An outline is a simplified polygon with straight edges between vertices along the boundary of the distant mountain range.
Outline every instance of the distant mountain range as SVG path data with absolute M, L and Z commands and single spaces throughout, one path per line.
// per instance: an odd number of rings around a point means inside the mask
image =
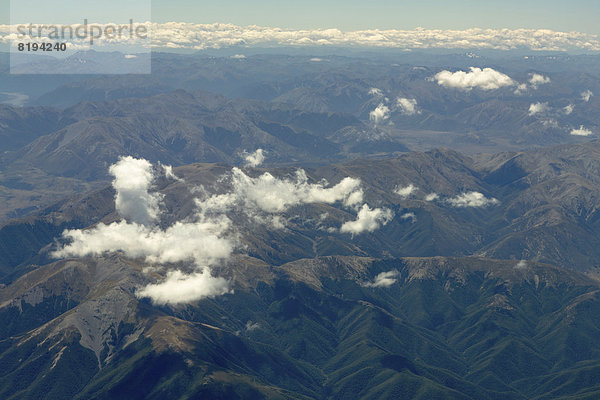
M 30 99 L 29 104 L 66 108 L 83 101 L 108 101 L 124 98 L 142 98 L 179 89 L 190 91 L 202 90 L 220 94 L 230 98 L 242 98 L 290 104 L 293 108 L 316 112 L 340 112 L 354 115 L 364 121 L 369 121 L 369 115 L 381 102 L 390 107 L 390 118 L 385 123 L 393 122 L 393 130 L 430 130 L 458 134 L 475 133 L 498 146 L 536 146 L 569 142 L 575 139 L 569 136 L 570 130 L 583 125 L 594 129 L 600 127 L 597 117 L 600 102 L 593 97 L 584 102 L 581 97 L 582 92 L 600 93 L 600 78 L 597 74 L 598 56 L 550 55 L 523 55 L 516 53 L 501 53 L 496 56 L 477 55 L 472 52 L 446 55 L 403 52 L 399 54 L 349 54 L 345 56 L 312 57 L 305 55 L 252 55 L 236 57 L 224 56 L 215 57 L 202 53 L 191 55 L 153 54 L 152 75 L 57 77 L 54 88 L 45 87 L 49 84 L 41 81 L 29 90 L 37 78 L 25 83 L 19 76 L 0 74 L 0 81 L 13 92 L 19 86 Z M 463 91 L 439 85 L 433 77 L 441 71 L 468 71 L 471 67 L 495 69 L 511 78 L 515 84 L 493 90 L 479 90 Z M 414 99 L 420 112 L 414 115 L 399 113 L 395 108 L 397 98 Z M 545 103 L 550 107 L 546 113 L 529 115 L 530 104 Z M 80 53 L 79 58 L 94 60 L 101 58 L 96 52 Z M 534 74 L 547 78 L 540 84 L 527 84 Z M 378 89 L 381 96 L 369 94 L 372 88 Z M 574 106 L 567 114 L 563 109 L 569 105 Z M 521 90 L 516 90 L 519 84 L 524 85 Z M 105 57 L 116 57 L 111 53 Z

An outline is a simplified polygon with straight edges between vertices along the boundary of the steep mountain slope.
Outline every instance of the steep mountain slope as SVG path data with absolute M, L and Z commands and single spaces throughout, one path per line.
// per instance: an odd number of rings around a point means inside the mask
M 23 108 L 0 105 L 0 154 L 21 148 L 39 137 L 59 129 L 68 124 L 68 120 L 65 119 L 60 111 L 49 107 L 31 108 Z
M 545 254 L 542 259 L 546 261 L 561 259 L 564 265 L 599 264 L 594 255 L 598 244 L 598 201 L 600 194 L 597 189 L 600 175 L 600 147 L 595 143 L 590 145 L 560 146 L 529 153 L 517 154 L 491 168 L 485 165 L 486 181 L 500 186 L 501 190 L 508 195 L 505 210 L 505 218 L 512 220 L 509 226 L 498 231 L 498 236 L 503 238 L 487 247 L 482 254 L 492 257 L 506 258 L 514 254 L 523 254 L 525 259 L 530 254 Z
M 600 305 L 598 283 L 582 275 L 546 265 L 471 258 L 420 258 L 376 260 L 371 258 L 331 257 L 297 261 L 274 268 L 251 258 L 241 258 L 219 273 L 233 277 L 235 293 L 179 307 L 155 307 L 134 297 L 135 288 L 147 279 L 141 264 L 112 256 L 105 258 L 61 261 L 38 268 L 0 290 L 0 315 L 5 323 L 0 336 L 1 383 L 3 398 L 124 398 L 185 398 L 189 396 L 217 398 L 241 398 L 364 399 L 385 397 L 478 399 L 575 398 L 594 396 L 600 389 L 590 379 L 600 366 L 600 355 L 592 350 L 598 333 L 597 309 Z M 392 284 L 368 287 L 378 274 L 396 270 Z

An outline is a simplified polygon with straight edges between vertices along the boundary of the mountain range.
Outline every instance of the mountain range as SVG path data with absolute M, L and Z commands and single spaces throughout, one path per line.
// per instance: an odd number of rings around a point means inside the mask
M 35 77 L 12 76 L 1 58 L 0 85 L 29 98 L 26 107 L 0 104 L 0 399 L 393 399 L 597 399 L 600 395 L 600 281 L 600 143 L 597 139 L 600 84 L 597 56 L 498 54 L 373 53 L 356 51 L 345 55 L 241 53 L 155 54 L 152 75 Z M 100 59 L 93 51 L 76 57 Z
M 321 257 L 272 266 L 256 259 L 241 258 L 234 261 L 236 267 L 223 272 L 234 280 L 234 294 L 179 307 L 156 307 L 133 296 L 132 289 L 145 280 L 140 263 L 115 256 L 54 262 L 29 273 L 0 290 L 2 320 L 0 377 L 3 398 L 188 398 L 362 398 L 470 399 L 593 398 L 599 394 L 597 379 L 599 356 L 597 351 L 599 294 L 597 281 L 581 274 L 543 264 L 473 258 L 399 258 Z M 377 284 L 377 276 L 393 270 L 391 285 Z

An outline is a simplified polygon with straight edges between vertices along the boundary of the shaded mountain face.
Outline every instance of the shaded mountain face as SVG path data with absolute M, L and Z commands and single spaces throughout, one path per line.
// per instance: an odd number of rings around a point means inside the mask
M 155 307 L 135 296 L 135 289 L 148 280 L 142 264 L 117 256 L 59 261 L 35 269 L 0 290 L 0 316 L 4 322 L 0 331 L 0 390 L 3 397 L 20 396 L 60 399 L 109 398 L 259 398 L 312 399 L 429 398 L 476 399 L 579 398 L 583 393 L 594 398 L 600 391 L 594 378 L 600 365 L 598 349 L 598 283 L 586 276 L 543 264 L 470 258 L 427 258 L 381 259 L 350 257 L 329 257 L 300 260 L 276 267 L 248 257 L 236 258 L 229 267 L 218 272 L 233 279 L 235 293 L 182 306 Z
M 68 124 L 70 122 L 64 119 L 60 111 L 49 107 L 29 108 L 12 107 L 0 105 L 0 154 L 3 153 L 16 150 L 26 145 L 41 136 L 59 129 Z

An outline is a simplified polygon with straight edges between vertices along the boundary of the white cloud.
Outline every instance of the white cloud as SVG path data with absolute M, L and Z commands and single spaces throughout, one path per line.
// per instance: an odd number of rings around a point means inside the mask
M 527 84 L 523 83 L 522 84 L 518 84 L 516 89 L 514 90 L 514 94 L 518 95 L 522 94 L 527 91 L 528 87 Z
M 399 272 L 396 269 L 391 271 L 383 272 L 379 274 L 375 277 L 374 281 L 363 284 L 363 286 L 368 287 L 389 287 L 397 282 L 397 277 L 399 276 Z
M 453 198 L 448 199 L 447 202 L 456 207 L 485 207 L 491 205 L 499 204 L 498 200 L 494 198 L 486 198 L 482 193 L 474 191 L 463 193 Z
M 579 136 L 589 136 L 593 134 L 593 132 L 589 129 L 586 128 L 582 125 L 580 125 L 580 127 L 575 129 L 575 128 L 571 130 L 570 134 L 572 135 Z
M 156 220 L 158 215 L 160 196 L 157 194 L 152 194 L 148 191 L 152 184 L 154 178 L 152 165 L 148 161 L 141 159 L 137 159 L 129 156 L 127 157 L 121 157 L 118 162 L 109 168 L 110 174 L 114 176 L 113 185 L 117 193 L 115 202 L 116 210 L 125 218 L 130 221 L 145 225 L 147 225 Z
M 397 105 L 399 109 L 400 109 L 402 114 L 407 115 L 413 115 L 421 112 L 417 110 L 417 102 L 415 99 L 401 98 L 397 98 Z
M 245 326 L 246 331 L 250 332 L 261 328 L 260 324 L 257 322 L 248 321 Z
M 186 274 L 178 270 L 170 271 L 166 274 L 166 279 L 160 283 L 148 285 L 136 293 L 139 298 L 147 297 L 152 299 L 154 303 L 159 305 L 170 304 L 190 303 L 203 298 L 207 298 L 223 295 L 232 292 L 229 281 L 220 277 L 213 277 L 208 268 L 201 271 L 190 274 Z
M 438 199 L 439 199 L 439 195 L 436 193 L 431 193 L 427 195 L 426 195 L 424 199 L 424 200 L 428 202 L 432 202 Z
M 600 42 L 596 35 L 578 32 L 562 32 L 545 29 L 493 29 L 473 28 L 462 30 L 446 30 L 417 28 L 413 30 L 376 29 L 353 31 L 344 31 L 337 29 L 315 29 L 295 30 L 254 25 L 242 26 L 224 23 L 202 24 L 179 22 L 149 23 L 145 24 L 151 33 L 152 47 L 166 47 L 174 49 L 193 49 L 197 50 L 235 46 L 253 47 L 278 46 L 360 46 L 413 49 L 442 48 L 494 49 L 498 50 L 521 49 L 559 51 L 575 48 L 596 51 L 600 50 Z M 16 25 L 0 25 L 0 42 L 7 43 L 17 36 L 10 31 L 16 32 Z M 136 44 L 142 40 L 126 36 L 122 41 L 129 44 Z M 118 40 L 99 40 L 94 46 L 106 46 Z M 74 44 L 81 45 L 86 43 L 86 39 L 81 39 Z M 41 41 L 49 41 L 47 37 Z
M 591 90 L 587 90 L 583 92 L 582 91 L 581 96 L 582 100 L 586 102 L 589 102 L 592 96 L 594 95 L 592 91 Z
M 516 269 L 523 269 L 527 268 L 528 265 L 526 260 L 520 260 L 515 266 Z
M 574 110 L 575 106 L 573 104 L 569 104 L 563 108 L 563 110 L 566 115 L 570 115 Z
M 100 256 L 107 253 L 120 252 L 131 259 L 141 259 L 148 263 L 163 265 L 178 263 L 192 263 L 192 272 L 184 272 L 179 269 L 167 271 L 164 281 L 148 285 L 135 293 L 141 297 L 149 297 L 157 304 L 189 302 L 230 292 L 229 281 L 211 275 L 211 267 L 230 258 L 240 242 L 237 227 L 233 226 L 230 215 L 246 215 L 248 220 L 278 228 L 284 228 L 284 221 L 279 214 L 294 206 L 313 203 L 333 204 L 338 202 L 357 213 L 357 220 L 343 224 L 340 231 L 355 234 L 373 231 L 393 218 L 393 213 L 386 209 L 371 209 L 365 203 L 359 211 L 357 206 L 364 200 L 360 179 L 346 177 L 330 188 L 325 180 L 318 183 L 309 183 L 305 170 L 298 170 L 294 179 L 279 179 L 268 173 L 255 177 L 248 176 L 240 168 L 233 168 L 230 174 L 220 180 L 220 186 L 231 187 L 223 194 L 209 194 L 201 187 L 194 191 L 203 197 L 196 199 L 197 210 L 194 215 L 165 228 L 157 225 L 160 195 L 149 193 L 156 171 L 147 160 L 123 157 L 109 169 L 115 177 L 113 184 L 116 190 L 115 202 L 117 210 L 125 219 L 108 225 L 101 223 L 90 229 L 65 230 L 62 235 L 67 243 L 52 254 L 56 257 L 69 257 Z M 161 173 L 176 178 L 169 166 L 163 166 Z
M 375 124 L 379 124 L 384 121 L 388 119 L 390 111 L 388 107 L 382 103 L 378 105 L 378 106 L 375 110 L 371 111 L 369 115 L 371 121 L 374 121 Z
M 242 202 L 245 208 L 255 207 L 265 212 L 274 213 L 282 212 L 293 206 L 311 203 L 325 203 L 329 204 L 341 202 L 346 206 L 353 206 L 362 202 L 363 194 L 360 180 L 355 178 L 347 177 L 331 188 L 326 188 L 326 181 L 314 184 L 308 183 L 308 178 L 304 170 L 297 170 L 295 180 L 287 179 L 278 179 L 269 173 L 265 173 L 255 178 L 248 176 L 238 168 L 233 168 L 232 175 L 233 192 L 224 198 L 221 194 L 214 197 L 217 202 L 224 200 L 228 202 Z
M 218 261 L 229 257 L 234 247 L 234 241 L 225 235 L 229 226 L 228 219 L 203 220 L 199 217 L 196 222 L 178 222 L 164 230 L 124 221 L 116 222 L 106 225 L 102 223 L 93 228 L 84 230 L 66 230 L 62 237 L 70 242 L 53 254 L 57 257 L 75 256 L 80 257 L 91 255 L 98 256 L 111 252 L 123 252 L 127 257 L 144 259 L 147 263 L 171 263 L 187 261 L 192 261 L 201 266 L 213 264 Z
M 493 90 L 508 86 L 512 86 L 516 84 L 514 80 L 508 76 L 491 68 L 486 68 L 482 69 L 475 67 L 471 67 L 470 72 L 460 71 L 452 72 L 445 70 L 437 73 L 434 77 L 438 84 L 445 87 L 463 90 L 470 90 L 474 88 L 478 88 L 484 90 Z
M 52 254 L 56 257 L 69 257 L 98 256 L 111 252 L 122 252 L 126 257 L 143 260 L 153 264 L 192 262 L 196 271 L 188 275 L 178 270 L 168 271 L 165 280 L 156 284 L 150 284 L 135 293 L 140 297 L 149 297 L 157 304 L 188 302 L 229 292 L 228 282 L 221 278 L 212 277 L 209 266 L 230 257 L 236 245 L 235 236 L 230 233 L 230 220 L 224 215 L 209 217 L 198 213 L 188 221 L 180 221 L 165 229 L 149 223 L 157 218 L 158 209 L 157 204 L 158 195 L 147 192 L 154 178 L 152 165 L 145 160 L 138 160 L 131 157 L 123 157 L 109 169 L 115 177 L 113 184 L 117 192 L 115 200 L 117 210 L 121 215 L 134 217 L 107 225 L 102 223 L 90 229 L 78 230 L 65 230 L 62 237 L 69 242 Z M 163 166 L 166 175 L 172 174 L 172 168 Z
M 548 118 L 550 119 L 545 119 L 540 122 L 546 127 L 557 128 L 559 128 L 559 124 L 557 120 L 553 118 Z
M 200 49 L 225 47 L 239 45 L 248 47 L 257 46 L 361 46 L 399 48 L 452 48 L 495 49 L 504 50 L 521 48 L 556 51 L 572 48 L 579 48 L 589 50 L 600 50 L 600 42 L 596 35 L 576 32 L 560 32 L 543 29 L 486 29 L 474 28 L 463 30 L 443 30 L 418 28 L 413 30 L 381 30 L 377 29 L 354 31 L 343 31 L 336 29 L 295 30 L 261 26 L 241 26 L 220 23 L 210 24 L 172 23 L 152 24 L 152 40 L 154 46 L 166 46 Z
M 254 153 L 246 154 L 245 155 L 246 166 L 253 167 L 257 167 L 261 165 L 264 161 L 265 159 L 264 151 L 261 149 L 257 149 Z
M 370 95 L 378 97 L 382 97 L 383 96 L 383 92 L 379 89 L 374 87 L 372 89 L 371 87 L 368 93 Z
M 323 59 L 319 58 L 312 58 L 308 61 L 315 62 L 320 62 L 324 61 Z
M 137 58 L 137 55 L 130 54 L 126 54 L 125 56 L 124 54 L 124 58 L 128 59 L 132 59 Z
M 366 204 L 364 204 L 358 213 L 357 220 L 345 222 L 340 228 L 340 232 L 345 233 L 350 233 L 353 235 L 365 232 L 372 232 L 378 229 L 381 225 L 385 225 L 392 220 L 394 214 L 391 210 L 378 208 L 372 209 Z
M 246 56 L 242 54 L 234 54 L 236 55 L 232 55 L 231 58 L 236 59 L 246 59 Z
M 174 180 L 180 182 L 184 183 L 185 182 L 184 179 L 177 177 L 173 171 L 173 167 L 169 165 L 163 165 L 161 164 L 162 167 L 166 178 Z
M 396 194 L 403 198 L 407 198 L 417 190 L 418 188 L 411 183 L 408 186 L 404 187 L 397 187 L 394 191 Z
M 536 103 L 532 103 L 529 108 L 528 113 L 531 116 L 542 113 L 547 113 L 550 109 L 547 102 L 542 103 L 538 102 Z
M 224 279 L 211 277 L 209 266 L 230 257 L 236 245 L 235 236 L 230 233 L 230 220 L 222 215 L 208 218 L 198 212 L 192 221 L 178 221 L 164 230 L 157 226 L 150 226 L 124 220 L 106 225 L 101 223 L 91 229 L 79 230 L 65 230 L 62 237 L 69 242 L 52 254 L 56 257 L 69 257 L 98 256 L 111 252 L 122 252 L 126 257 L 143 260 L 148 263 L 156 264 L 190 262 L 194 264 L 196 271 L 190 275 L 179 271 L 169 271 L 164 282 L 149 285 L 135 293 L 140 297 L 150 297 L 156 304 L 176 303 L 194 301 L 206 297 L 220 295 L 229 291 L 228 284 Z M 137 187 L 138 183 L 134 180 L 130 180 L 131 187 Z M 143 182 L 148 180 L 146 176 L 138 176 Z
M 401 216 L 401 219 L 404 220 L 408 220 L 410 219 L 412 223 L 413 223 L 417 222 L 417 218 L 415 214 L 411 212 L 410 213 L 406 213 Z
M 531 73 L 530 76 L 529 82 L 533 89 L 537 89 L 540 85 L 549 83 L 551 81 L 549 77 L 539 74 L 535 73 Z

